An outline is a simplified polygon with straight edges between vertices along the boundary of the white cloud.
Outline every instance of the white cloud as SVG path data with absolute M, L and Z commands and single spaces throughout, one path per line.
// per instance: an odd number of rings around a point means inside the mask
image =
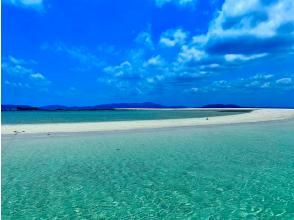
M 291 36 L 291 31 L 281 36 L 281 31 L 287 23 L 278 16 L 282 17 L 292 24 L 292 13 L 287 13 L 292 11 L 292 3 L 288 0 L 275 1 L 259 0 L 249 0 L 243 1 L 229 0 L 225 0 L 221 9 L 211 22 L 206 33 L 193 36 L 187 31 L 180 28 L 167 30 L 160 35 L 158 42 L 153 39 L 149 31 L 143 31 L 135 38 L 135 48 L 129 50 L 127 55 L 124 59 L 129 63 L 115 65 L 104 68 L 104 71 L 112 75 L 121 80 L 132 80 L 136 78 L 137 82 L 152 84 L 156 84 L 159 80 L 156 79 L 155 75 L 164 75 L 164 82 L 171 83 L 179 83 L 186 84 L 203 77 L 211 76 L 217 72 L 221 73 L 229 70 L 231 72 L 240 66 L 235 63 L 241 64 L 263 58 L 282 51 L 286 47 L 270 50 L 276 45 L 283 44 L 284 41 L 275 41 L 285 37 Z M 231 85 L 241 89 L 247 85 L 246 89 L 261 88 L 274 88 L 276 78 L 271 74 L 259 74 L 255 79 L 251 76 L 243 80 L 239 79 L 232 83 L 224 81 L 215 82 L 217 88 L 230 88 Z M 174 3 L 187 5 L 195 1 L 158 0 L 157 3 L 161 6 L 168 3 Z M 280 12 L 274 15 L 273 11 Z M 111 79 L 114 85 L 116 80 Z M 268 39 L 273 39 L 273 41 L 265 41 Z
M 229 62 L 240 61 L 247 61 L 256 59 L 261 58 L 267 56 L 267 53 L 263 53 L 261 54 L 246 55 L 238 54 L 227 54 L 224 56 L 225 60 Z
M 8 63 L 3 63 L 2 66 L 3 70 L 8 73 L 8 74 L 13 75 L 19 76 L 28 74 L 32 72 L 32 69 L 24 67 L 25 66 L 20 65 L 16 64 L 18 65 L 12 65 Z
M 191 91 L 191 92 L 195 93 L 199 92 L 199 88 L 194 87 L 190 89 Z
M 193 36 L 192 39 L 192 43 L 203 46 L 206 42 L 207 44 L 208 37 L 207 39 L 207 35 L 195 35 L 197 36 Z
M 78 63 L 76 64 L 83 64 L 81 65 L 80 65 L 82 70 L 87 70 L 95 68 L 102 67 L 104 64 L 103 58 L 99 57 L 94 53 L 90 52 L 86 47 L 78 46 L 69 46 L 61 42 L 59 42 L 52 45 L 46 43 L 41 46 L 42 51 L 43 50 L 50 51 L 61 53 L 66 55 L 72 59 L 76 60 Z M 101 46 L 102 47 L 97 49 L 98 51 L 103 50 L 104 54 L 108 54 L 109 53 L 113 54 L 116 52 L 113 52 L 113 48 L 109 47 L 105 47 Z
M 237 85 L 242 86 L 242 82 L 248 82 L 250 83 L 245 84 L 245 88 L 246 87 L 254 89 L 256 88 L 256 89 L 260 88 L 258 89 L 265 89 L 270 88 L 271 84 L 271 82 L 264 82 L 256 80 L 250 82 L 253 78 L 251 79 L 251 78 L 246 80 L 242 79 L 244 80 L 238 80 L 234 83 Z
M 124 61 L 118 65 L 110 66 L 108 66 L 103 69 L 105 74 L 98 77 L 97 82 L 106 83 L 107 85 L 119 90 L 127 93 L 130 95 L 135 95 L 142 94 L 144 90 L 145 91 L 144 87 L 147 83 L 146 82 L 150 83 L 153 81 L 149 78 L 142 78 L 141 72 L 142 70 L 137 65 L 137 64 L 134 65 L 128 61 Z
M 253 81 L 245 85 L 247 87 L 259 87 L 260 83 L 260 82 L 256 80 L 254 81 Z
M 260 0 L 249 0 L 243 1 L 227 0 L 223 6 L 222 9 L 223 13 L 227 16 L 233 17 L 238 16 L 243 16 L 248 13 L 257 10 L 261 5 L 259 1 Z M 235 10 L 232 10 L 233 9 Z
M 20 65 L 25 63 L 25 61 L 21 59 L 16 58 L 12 56 L 8 56 L 8 60 L 13 64 Z
M 30 86 L 26 83 L 16 82 L 12 82 L 7 80 L 3 83 L 6 85 L 10 87 L 23 88 L 30 88 Z
M 175 4 L 181 6 L 185 6 L 193 4 L 191 3 L 196 3 L 196 0 L 155 0 L 156 5 L 159 7 L 161 7 L 166 4 Z
M 290 47 L 284 45 L 294 43 L 294 34 L 293 30 L 294 20 L 294 1 L 286 0 L 277 2 L 275 1 L 251 0 L 245 1 L 225 0 L 220 11 L 212 21 L 207 32 L 208 33 L 188 37 L 191 34 L 182 29 L 169 30 L 165 32 L 160 36 L 159 45 L 164 47 L 173 48 L 170 54 L 164 54 L 163 58 L 168 61 L 175 58 L 173 64 L 177 69 L 189 67 L 184 63 L 195 62 L 194 70 L 209 68 L 211 69 L 219 67 L 218 65 L 222 65 L 224 69 L 235 63 L 242 63 L 249 62 L 254 60 L 281 53 L 278 51 L 289 50 Z M 282 28 L 290 29 L 289 32 L 281 33 Z M 196 62 L 200 65 L 196 68 Z M 293 36 L 291 41 L 291 32 Z
M 216 68 L 220 67 L 220 65 L 216 63 L 212 63 L 212 64 L 207 65 L 207 67 L 212 68 Z
M 3 0 L 3 3 L 12 5 L 18 7 L 26 8 L 35 10 L 40 11 L 40 12 L 44 10 L 44 4 L 43 0 Z
M 183 63 L 191 61 L 199 61 L 206 57 L 206 53 L 205 52 L 194 47 L 190 47 L 186 45 L 183 45 L 180 52 L 178 56 L 178 62 Z
M 270 82 L 266 82 L 259 87 L 263 88 L 269 88 L 271 84 Z
M 185 43 L 186 39 L 188 34 L 181 29 L 178 29 L 174 30 L 169 30 L 162 34 L 161 38 L 160 39 L 160 44 L 167 47 L 173 47 L 177 45 L 181 45 Z
M 210 85 L 198 88 L 200 92 L 201 91 L 221 91 L 225 89 L 229 89 L 233 88 L 235 92 L 245 92 L 257 90 L 263 91 L 262 90 L 287 91 L 292 90 L 294 89 L 293 81 L 293 78 L 287 76 L 283 78 L 281 78 L 277 80 L 276 79 L 272 74 L 255 74 L 257 75 L 247 77 L 232 79 L 230 81 L 224 80 L 213 81 Z
M 275 76 L 272 74 L 257 74 L 255 75 L 251 78 L 256 79 L 264 79 L 265 80 L 273 78 Z
M 288 85 L 292 84 L 292 78 L 286 77 L 284 78 L 283 78 L 276 80 L 276 82 L 277 84 Z
M 147 82 L 152 84 L 163 80 L 165 77 L 162 75 L 156 75 L 152 77 L 148 77 L 146 80 Z
M 154 83 L 155 82 L 154 78 L 148 78 L 145 80 L 149 83 Z
M 202 65 L 201 64 L 200 69 L 209 69 L 207 68 L 213 69 L 221 67 L 220 66 L 220 64 L 214 63 L 210 63 L 212 64 Z
M 213 87 L 224 88 L 230 88 L 231 87 L 230 83 L 226 80 L 216 80 L 218 81 L 214 81 L 212 84 Z
M 116 66 L 109 66 L 104 68 L 104 72 L 111 74 L 116 77 L 120 77 L 131 74 L 132 72 L 132 66 L 130 62 L 126 61 L 125 61 L 120 64 Z
M 2 64 L 2 69 L 5 73 L 9 75 L 20 76 L 27 75 L 33 73 L 33 70 L 30 68 L 26 67 L 26 64 L 29 64 L 24 61 L 25 60 L 14 58 L 16 57 L 10 56 L 6 59 L 5 58 Z
M 162 64 L 163 63 L 162 59 L 160 55 L 156 55 L 158 56 L 154 56 L 149 59 L 145 64 L 145 66 L 149 66 L 147 65 L 153 66 L 157 66 Z
M 148 32 L 143 32 L 139 33 L 135 40 L 137 43 L 142 44 L 148 48 L 151 49 L 155 48 L 154 47 L 154 45 L 151 34 Z
M 43 74 L 39 73 L 34 73 L 30 75 L 31 77 L 31 78 L 39 80 L 45 80 L 45 78 Z
M 5 78 L 9 78 L 5 82 L 6 85 L 16 87 L 23 88 L 27 88 L 35 86 L 45 86 L 50 84 L 51 82 L 42 74 L 34 70 L 34 66 L 36 62 L 32 60 L 25 60 L 13 57 L 14 56 L 7 56 L 9 57 L 3 59 L 2 70 L 3 75 L 5 75 Z
M 272 2 L 267 5 L 260 0 L 250 0 L 242 1 L 230 0 L 226 0 L 222 7 L 221 11 L 217 17 L 212 23 L 210 27 L 209 34 L 221 37 L 246 36 L 250 35 L 263 38 L 268 37 L 272 37 L 277 35 L 278 30 L 282 25 L 294 22 L 294 0 L 285 0 Z
M 283 54 L 285 52 L 290 53 L 294 48 L 294 0 L 269 1 L 261 0 L 248 0 L 244 1 L 230 0 L 225 0 L 220 11 L 216 15 L 214 19 L 210 23 L 207 33 L 193 36 L 188 44 L 193 45 L 199 49 L 204 51 L 211 57 L 223 56 L 228 62 L 249 61 L 267 56 Z M 165 44 L 172 46 L 175 43 L 169 38 L 163 40 Z
M 73 58 L 78 60 L 81 62 L 87 63 L 92 62 L 98 62 L 98 58 L 94 55 L 88 52 L 85 48 L 73 47 L 68 47 L 62 44 L 58 44 L 56 48 L 57 51 L 65 52 L 66 53 Z
M 160 43 L 165 46 L 170 47 L 172 47 L 176 45 L 176 42 L 168 38 L 164 37 L 163 36 L 160 40 Z

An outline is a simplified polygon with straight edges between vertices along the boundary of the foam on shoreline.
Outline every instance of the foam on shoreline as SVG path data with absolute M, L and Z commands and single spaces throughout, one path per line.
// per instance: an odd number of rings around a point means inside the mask
M 14 133 L 27 134 L 59 133 L 89 132 L 102 131 L 119 131 L 137 129 L 170 128 L 174 127 L 197 126 L 231 124 L 243 123 L 260 122 L 291 119 L 294 119 L 294 109 L 262 109 L 254 110 L 252 112 L 235 115 L 219 116 L 207 118 L 196 118 L 174 119 L 152 120 L 124 121 L 97 122 L 65 123 L 32 124 L 3 125 L 1 126 L 3 135 L 16 134 Z M 218 109 L 222 111 L 227 109 Z

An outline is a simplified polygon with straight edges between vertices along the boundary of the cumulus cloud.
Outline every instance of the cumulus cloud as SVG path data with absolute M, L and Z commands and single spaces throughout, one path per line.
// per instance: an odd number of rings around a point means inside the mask
M 239 86 L 241 89 L 244 84 L 245 86 L 246 87 L 256 89 L 274 89 L 278 90 L 289 89 L 289 87 L 288 86 L 292 84 L 292 78 L 290 77 L 285 77 L 278 79 L 272 74 L 257 74 L 255 75 L 246 79 L 242 78 L 235 81 Z
M 40 12 L 44 11 L 44 4 L 43 0 L 3 0 L 3 3 L 6 4 L 8 4 L 17 7 L 25 8 L 35 10 Z
M 168 30 L 162 33 L 159 40 L 159 45 L 163 48 L 173 48 L 167 55 L 167 60 L 172 61 L 171 65 L 185 67 L 182 65 L 194 65 L 195 71 L 199 68 L 215 70 L 221 66 L 223 70 L 234 68 L 259 59 L 259 62 L 272 56 L 281 56 L 291 51 L 294 46 L 294 2 L 290 0 L 276 1 L 253 0 L 243 1 L 226 0 L 223 4 L 220 11 L 211 21 L 207 32 L 199 35 L 192 35 L 181 28 Z
M 286 50 L 293 44 L 294 36 L 293 28 L 294 22 L 294 3 L 292 0 L 274 1 L 252 0 L 244 1 L 226 0 L 223 5 L 221 10 L 216 18 L 211 23 L 207 36 L 207 48 L 211 53 L 224 54 L 246 54 L 269 53 L 275 51 Z
M 219 63 L 223 62 L 223 66 L 240 64 L 263 58 L 267 58 L 273 56 L 281 56 L 287 53 L 293 53 L 294 43 L 294 1 L 290 0 L 276 1 L 254 0 L 242 1 L 226 0 L 217 15 L 211 21 L 207 32 L 199 35 L 190 36 L 191 34 L 182 29 L 175 29 L 164 32 L 161 36 L 159 41 L 160 45 L 168 48 L 172 48 L 176 47 L 180 48 L 177 55 L 178 62 L 195 61 L 199 61 L 207 63 Z
M 8 56 L 3 59 L 2 67 L 2 71 L 3 75 L 6 79 L 4 84 L 7 86 L 21 88 L 41 87 L 39 86 L 43 87 L 49 85 L 51 82 L 48 80 L 46 78 L 43 74 L 34 70 L 34 66 L 36 65 L 36 62 L 32 60 L 26 60 L 17 58 L 12 56 Z
M 101 76 L 114 86 L 120 85 L 120 83 L 127 84 L 126 80 L 131 80 L 134 84 L 136 88 L 153 85 L 167 86 L 171 84 L 174 85 L 183 85 L 198 89 L 197 93 L 205 90 L 196 84 L 201 80 L 208 80 L 208 77 L 219 76 L 224 73 L 233 73 L 235 69 L 238 71 L 247 64 L 260 65 L 277 56 L 281 56 L 293 52 L 294 44 L 294 2 L 290 0 L 273 1 L 263 0 L 249 0 L 245 1 L 225 0 L 220 10 L 211 21 L 206 32 L 194 35 L 192 31 L 187 31 L 182 28 L 175 28 L 164 31 L 158 38 L 149 31 L 140 32 L 135 39 L 135 46 L 129 50 L 129 54 L 116 64 L 106 66 L 103 71 L 108 76 L 113 76 L 117 79 Z M 283 75 L 282 74 L 259 74 L 243 79 L 234 80 L 233 84 L 225 80 L 216 80 L 212 85 L 212 89 L 228 89 L 233 87 L 240 89 L 277 89 L 284 88 L 281 83 L 274 82 L 278 80 L 275 75 Z M 159 4 L 173 3 L 171 1 L 161 1 Z M 206 87 L 205 91 L 211 90 Z M 128 65 L 123 60 L 127 61 Z M 141 91 L 145 90 L 140 88 Z
M 176 60 L 173 62 L 167 62 L 162 57 L 162 55 L 156 55 L 150 56 L 140 50 L 136 52 L 133 50 L 128 60 L 126 60 L 117 65 L 112 65 L 106 66 L 103 70 L 104 74 L 100 74 L 97 80 L 99 82 L 103 82 L 113 87 L 124 91 L 128 90 L 143 93 L 148 93 L 160 88 L 167 87 L 172 84 L 175 85 L 182 85 L 188 83 L 194 82 L 202 78 L 207 76 L 208 72 L 195 68 L 188 67 L 184 62 L 181 64 Z M 186 54 L 185 59 L 198 59 L 196 54 L 191 53 L 191 58 Z
M 285 90 L 294 89 L 294 87 L 292 85 L 292 78 L 288 78 L 288 77 L 286 78 L 282 78 L 275 81 L 271 79 L 268 80 L 264 82 L 265 81 L 256 81 L 257 83 L 254 87 L 254 88 L 265 89 L 275 89 L 277 91 L 281 90 Z
M 271 74 L 257 74 L 253 76 L 239 78 L 228 80 L 216 80 L 212 82 L 207 86 L 199 87 L 197 88 L 197 92 L 207 92 L 226 91 L 226 90 L 242 92 L 247 92 L 267 90 L 284 91 L 294 90 L 293 77 L 291 76 L 285 77 L 278 79 L 273 75 Z M 194 92 L 191 90 L 194 88 L 191 88 L 190 92 Z
M 173 30 L 169 30 L 163 33 L 160 39 L 160 44 L 167 47 L 173 47 L 177 45 L 181 45 L 184 44 L 188 34 L 181 29 L 177 29 Z
M 276 1 L 252 0 L 244 1 L 226 0 L 217 15 L 211 22 L 207 32 L 199 35 L 190 36 L 191 34 L 182 29 L 175 29 L 166 31 L 160 36 L 159 45 L 169 48 L 176 48 L 168 55 L 170 58 L 173 52 L 175 61 L 169 64 L 175 67 L 168 69 L 180 75 L 188 69 L 188 74 L 194 75 L 196 71 L 199 75 L 201 69 L 211 71 L 205 76 L 210 76 L 212 72 L 219 73 L 221 71 L 230 70 L 253 61 L 263 62 L 273 56 L 283 55 L 290 52 L 294 46 L 294 2 L 290 0 Z M 259 88 L 270 88 L 274 83 L 263 82 L 258 84 Z M 257 86 L 256 82 L 247 82 L 247 86 Z M 181 71 L 174 71 L 176 69 Z
M 108 66 L 103 69 L 103 70 L 105 74 L 100 75 L 97 80 L 99 82 L 105 83 L 112 87 L 128 93 L 138 94 L 142 94 L 143 89 L 146 84 L 147 78 L 143 78 L 142 73 L 143 70 L 138 66 L 135 66 L 138 64 L 133 64 L 128 61 L 124 61 L 118 65 Z
M 206 55 L 206 53 L 205 52 L 194 47 L 190 47 L 186 45 L 183 45 L 181 48 L 181 50 L 178 56 L 178 60 L 180 63 L 194 61 L 199 61 L 203 59 Z
M 130 77 L 132 74 L 132 69 L 133 71 L 132 65 L 127 61 L 125 61 L 120 64 L 116 66 L 108 66 L 104 68 L 104 71 L 109 74 L 111 74 L 115 77 Z
M 157 66 L 162 64 L 163 62 L 163 61 L 160 55 L 158 55 L 151 57 L 145 64 L 145 66 Z

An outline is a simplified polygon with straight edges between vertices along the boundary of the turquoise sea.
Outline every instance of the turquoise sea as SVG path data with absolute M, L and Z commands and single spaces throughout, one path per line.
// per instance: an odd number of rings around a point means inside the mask
M 2 136 L 2 219 L 179 219 L 294 219 L 294 121 L 284 121 L 233 125 L 149 130 L 117 132 L 91 133 L 46 136 L 38 135 Z
M 208 110 L 206 111 L 188 110 L 125 110 L 102 110 L 98 111 L 14 111 L 2 112 L 2 124 L 25 124 L 48 123 L 75 122 L 88 122 L 111 121 L 118 121 L 141 120 L 167 119 L 184 118 L 191 118 L 208 117 L 228 115 L 244 113 L 245 112 L 250 112 L 247 110 L 223 111 L 218 111 Z

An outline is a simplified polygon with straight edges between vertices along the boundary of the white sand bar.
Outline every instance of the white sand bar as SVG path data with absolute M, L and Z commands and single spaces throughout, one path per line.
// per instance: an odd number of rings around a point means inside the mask
M 153 120 L 122 121 L 100 122 L 91 122 L 69 123 L 59 123 L 37 124 L 28 124 L 6 125 L 2 125 L 2 134 L 14 134 L 15 131 L 20 132 L 25 131 L 24 134 L 31 134 L 54 133 L 77 132 L 111 131 L 116 131 L 136 129 L 163 128 L 175 127 L 198 126 L 228 124 L 259 122 L 281 120 L 294 119 L 294 109 L 258 109 L 251 112 L 233 115 L 210 117 L 208 119 L 204 118 L 193 118 L 175 119 Z

